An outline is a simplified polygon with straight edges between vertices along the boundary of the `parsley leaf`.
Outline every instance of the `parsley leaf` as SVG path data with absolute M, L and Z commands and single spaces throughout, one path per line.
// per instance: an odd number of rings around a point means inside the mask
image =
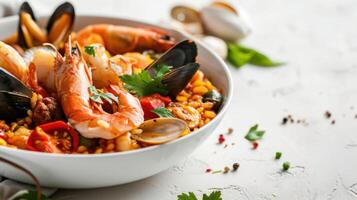
M 207 194 L 203 194 L 202 200 L 222 200 L 221 196 L 221 192 L 219 191 L 214 191 L 208 195 Z M 191 192 L 187 193 L 189 194 L 183 193 L 180 195 L 178 195 L 178 200 L 198 200 L 195 194 Z
M 174 116 L 169 110 L 164 107 L 160 107 L 158 108 L 152 109 L 151 112 L 156 114 L 160 117 L 174 118 Z
M 216 191 L 212 192 L 208 197 L 205 193 L 203 196 L 203 199 L 201 200 L 222 200 L 221 196 L 221 192 L 219 191 Z
M 257 124 L 255 125 L 249 129 L 248 133 L 246 134 L 245 139 L 246 139 L 252 142 L 258 140 L 262 138 L 265 133 L 265 131 L 258 131 L 258 126 Z
M 198 200 L 194 193 L 190 192 L 188 194 L 184 193 L 183 193 L 180 195 L 178 195 L 178 200 Z
M 117 104 L 119 102 L 118 97 L 117 97 L 111 93 L 108 93 L 100 92 L 94 87 L 96 86 L 91 86 L 88 88 L 92 95 L 91 94 L 90 99 L 94 101 L 95 102 L 102 104 L 103 103 L 102 99 L 106 100 L 107 101 L 111 104 L 114 100 Z
M 141 97 L 143 96 L 147 96 L 156 93 L 158 93 L 163 96 L 167 95 L 168 91 L 166 85 L 165 85 L 161 82 L 164 75 L 170 71 L 170 68 L 166 65 L 159 65 L 154 67 L 156 74 L 153 78 L 148 71 L 143 71 L 137 74 L 127 75 L 120 76 L 120 79 L 125 83 L 124 88 L 134 93 Z
M 228 55 L 227 60 L 234 66 L 238 68 L 239 68 L 248 63 L 253 65 L 265 67 L 274 67 L 279 66 L 284 64 L 284 63 L 271 60 L 269 57 L 251 48 L 246 47 L 238 44 L 232 43 L 228 43 Z
M 84 46 L 84 49 L 87 54 L 92 56 L 95 57 L 95 47 L 93 46 Z
M 27 191 L 27 192 L 20 195 L 21 196 L 16 196 L 16 197 L 12 199 L 15 200 L 37 200 L 37 192 L 35 191 Z M 45 196 L 46 195 L 41 194 L 41 200 L 51 200 Z

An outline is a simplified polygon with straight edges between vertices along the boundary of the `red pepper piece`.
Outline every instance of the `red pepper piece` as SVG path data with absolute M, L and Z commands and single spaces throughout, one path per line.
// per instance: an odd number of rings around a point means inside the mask
M 63 153 L 57 146 L 57 142 L 55 138 L 50 135 L 55 131 L 64 131 L 68 132 L 71 136 L 72 140 L 72 151 L 76 151 L 78 148 L 79 142 L 79 138 L 77 132 L 70 126 L 66 123 L 62 121 L 54 121 L 56 122 L 52 122 L 41 125 L 35 128 L 35 129 L 31 134 L 28 141 L 28 149 L 31 150 L 39 151 L 43 152 L 54 153 L 54 152 Z

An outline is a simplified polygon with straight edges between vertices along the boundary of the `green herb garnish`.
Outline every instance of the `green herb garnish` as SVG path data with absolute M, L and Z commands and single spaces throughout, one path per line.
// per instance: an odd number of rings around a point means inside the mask
M 87 54 L 92 56 L 95 57 L 95 47 L 93 46 L 84 46 L 84 49 Z
M 290 167 L 290 163 L 288 162 L 284 162 L 282 166 L 283 167 L 283 171 L 287 171 Z
M 275 155 L 275 159 L 278 160 L 281 158 L 282 154 L 282 152 L 276 152 Z
M 27 191 L 27 192 L 20 195 L 21 196 L 16 196 L 16 197 L 12 199 L 14 200 L 38 200 L 37 196 L 37 192 L 35 191 Z M 45 196 L 46 195 L 41 194 L 41 200 L 51 200 Z
M 164 75 L 170 71 L 170 68 L 166 65 L 158 65 L 154 67 L 155 73 L 156 74 L 152 77 L 148 71 L 143 71 L 137 74 L 127 75 L 120 76 L 120 79 L 125 83 L 124 87 L 131 92 L 135 93 L 136 94 L 141 97 L 143 96 L 147 96 L 156 93 L 158 93 L 163 96 L 167 95 L 168 91 L 166 85 L 165 85 L 161 82 Z
M 106 93 L 99 91 L 94 87 L 96 86 L 91 86 L 88 88 L 91 93 L 90 99 L 94 101 L 95 102 L 102 104 L 103 103 L 102 99 L 103 99 L 109 102 L 111 105 L 112 101 L 115 101 L 117 104 L 118 102 L 118 97 L 117 97 L 111 93 Z
M 156 108 L 152 110 L 151 111 L 151 112 L 156 114 L 160 117 L 166 118 L 164 117 L 170 118 L 174 118 L 174 116 L 169 110 L 164 107 L 158 107 L 160 108 Z
M 249 141 L 253 142 L 262 138 L 265 133 L 265 131 L 258 131 L 258 126 L 257 124 L 255 125 L 249 129 L 248 133 L 246 134 L 245 139 L 249 140 Z
M 279 66 L 285 63 L 280 62 L 277 62 L 272 60 L 267 56 L 251 48 L 245 47 L 239 44 L 232 43 L 228 43 L 228 53 L 227 60 L 234 66 L 238 68 L 239 68 L 248 63 L 253 65 L 265 67 L 274 67 Z
M 215 191 L 209 194 L 210 195 L 204 194 L 203 195 L 202 200 L 222 200 L 221 196 L 221 192 L 219 191 Z M 194 193 L 192 192 L 187 193 L 189 194 L 183 193 L 180 195 L 178 195 L 178 200 L 198 200 L 198 199 Z

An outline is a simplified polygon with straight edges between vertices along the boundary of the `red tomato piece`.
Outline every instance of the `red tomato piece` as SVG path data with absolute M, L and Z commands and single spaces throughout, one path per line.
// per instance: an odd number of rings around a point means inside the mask
M 165 107 L 167 105 L 171 102 L 171 99 L 167 97 L 164 97 L 159 94 L 152 94 L 154 95 L 143 97 L 140 100 L 140 101 L 142 108 L 144 112 L 144 116 L 145 120 L 146 120 L 159 117 L 154 113 L 151 112 L 151 110 L 161 107 Z

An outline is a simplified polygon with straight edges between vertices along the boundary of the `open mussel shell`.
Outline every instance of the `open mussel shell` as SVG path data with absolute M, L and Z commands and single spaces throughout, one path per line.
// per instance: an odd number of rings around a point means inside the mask
M 20 46 L 27 48 L 29 48 L 33 46 L 33 40 L 24 24 L 23 23 L 23 19 L 22 14 L 25 13 L 29 14 L 32 20 L 35 22 L 37 21 L 35 17 L 34 13 L 29 3 L 27 2 L 23 2 L 20 7 L 19 11 L 19 15 L 18 34 L 18 42 Z
M 163 64 L 169 66 L 173 68 L 177 68 L 187 64 L 195 62 L 197 55 L 197 47 L 195 43 L 193 41 L 189 40 L 185 40 L 180 42 L 173 47 L 167 51 L 149 66 L 148 65 L 147 69 L 151 75 L 155 75 L 154 67 Z
M 19 80 L 4 69 L 0 67 L 0 119 L 15 119 L 21 117 L 25 117 L 27 114 L 27 110 L 31 109 L 31 103 L 32 91 L 28 88 Z
M 155 118 L 157 119 L 153 119 L 145 121 L 144 122 L 139 128 L 143 130 L 142 133 L 138 134 L 134 134 L 133 133 L 132 138 L 141 142 L 149 144 L 161 144 L 166 143 L 186 134 L 189 130 L 188 126 L 186 122 L 180 119 L 174 118 Z
M 4 91 L 8 92 L 19 93 L 28 97 L 31 98 L 32 94 L 32 90 L 26 87 L 23 83 L 10 73 L 4 69 L 0 67 L 0 91 Z
M 175 99 L 178 94 L 185 88 L 199 68 L 199 64 L 197 63 L 189 63 L 185 65 L 174 69 L 168 73 L 164 75 L 163 80 L 162 78 L 162 83 L 165 84 L 169 92 L 168 91 L 168 96 L 172 98 L 173 99 Z
M 72 4 L 68 2 L 65 2 L 56 8 L 49 20 L 46 28 L 48 35 L 48 41 L 58 47 L 65 41 L 70 33 L 71 33 L 75 18 L 75 10 Z
M 9 120 L 23 117 L 27 116 L 27 112 L 31 107 L 31 98 L 26 95 L 21 94 L 19 93 L 4 91 L 0 91 L 0 119 L 9 119 Z

